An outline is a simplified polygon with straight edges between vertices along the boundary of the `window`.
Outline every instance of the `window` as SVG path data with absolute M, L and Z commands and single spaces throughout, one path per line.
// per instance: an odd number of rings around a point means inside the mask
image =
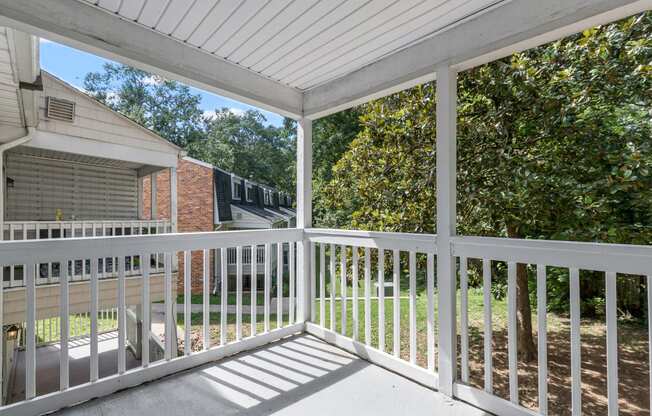
M 253 200 L 253 190 L 251 186 L 247 186 L 246 189 L 246 199 L 248 202 L 252 202 Z
M 241 186 L 239 183 L 233 182 L 233 186 L 232 193 L 233 199 L 241 199 Z
M 270 205 L 270 193 L 269 191 L 265 191 L 264 196 L 264 201 L 265 205 Z

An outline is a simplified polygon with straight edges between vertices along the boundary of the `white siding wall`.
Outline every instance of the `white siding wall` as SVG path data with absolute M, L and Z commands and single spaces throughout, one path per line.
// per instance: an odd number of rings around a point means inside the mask
M 67 161 L 54 160 L 12 153 L 6 154 L 6 176 L 13 180 L 13 187 L 7 188 L 5 219 L 9 221 L 38 221 L 55 220 L 56 210 L 61 208 L 65 220 L 116 219 L 137 219 L 137 179 L 135 170 L 119 167 L 95 166 Z
M 115 144 L 130 146 L 136 148 L 166 152 L 174 152 L 168 142 L 109 109 L 81 92 L 76 90 L 47 73 L 43 71 L 43 83 L 44 89 L 41 94 L 39 105 L 39 113 L 40 121 L 38 130 L 62 134 Z M 46 118 L 46 96 L 50 96 L 75 102 L 76 107 L 74 123 Z

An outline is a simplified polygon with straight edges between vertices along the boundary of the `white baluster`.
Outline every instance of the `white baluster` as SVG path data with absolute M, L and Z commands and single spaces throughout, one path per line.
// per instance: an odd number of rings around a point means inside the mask
M 378 329 L 379 345 L 378 349 L 383 352 L 385 351 L 385 298 L 384 294 L 385 290 L 384 285 L 384 251 L 382 248 L 378 250 L 378 317 Z
M 581 414 L 581 355 L 580 332 L 580 297 L 579 270 L 575 268 L 570 268 L 570 303 L 571 325 L 571 376 L 572 416 L 578 416 Z
M 487 393 L 493 393 L 493 371 L 492 348 L 492 310 L 491 301 L 492 297 L 491 290 L 491 259 L 483 259 L 483 288 L 484 318 L 484 367 L 485 372 L 484 377 L 484 388 Z
M 340 247 L 340 273 L 341 277 L 340 281 L 341 301 L 341 334 L 346 336 L 347 330 L 347 284 L 346 280 L 347 278 L 346 274 L 347 270 L 346 251 L 346 247 L 342 245 Z
M 468 261 L 466 257 L 460 257 L 460 286 L 461 298 L 460 311 L 461 329 L 460 333 L 461 339 L 461 378 L 463 383 L 468 383 L 469 379 L 469 374 L 468 351 L 469 346 L 468 323 L 468 273 L 467 271 Z
M 257 256 L 258 247 L 255 245 L 251 245 L 251 257 L 252 259 L 250 271 L 250 303 L 251 307 L 250 311 L 251 327 L 251 336 L 255 336 L 257 332 L 257 274 L 258 254 Z
M 187 249 L 184 253 L 184 355 L 190 355 L 192 351 L 191 338 L 191 324 L 192 302 L 191 298 L 192 294 L 192 252 Z
M 508 262 L 508 346 L 508 356 L 510 401 L 518 405 L 518 384 L 517 361 L 517 319 L 516 264 L 515 262 Z
M 210 266 L 210 250 L 204 248 L 203 253 L 203 260 L 202 281 L 203 285 L 202 289 L 203 293 L 203 350 L 205 351 L 210 348 L 210 278 L 209 274 Z
M 279 242 L 277 245 L 277 276 L 276 280 L 277 286 L 277 328 L 281 328 L 283 324 L 283 259 L 283 243 Z
M 400 282 L 400 251 L 394 248 L 393 253 L 393 353 L 396 358 L 400 357 L 400 298 L 399 294 Z
M 352 292 L 353 297 L 352 312 L 352 337 L 356 342 L 359 338 L 358 334 L 359 328 L 359 295 L 358 291 L 359 279 L 359 268 L 358 247 L 352 246 Z
M 143 367 L 145 368 L 149 366 L 149 346 L 151 322 L 150 309 L 150 265 L 149 261 L 150 255 L 149 253 L 142 253 L 139 255 L 140 259 L 140 266 L 142 277 L 142 299 L 141 303 L 142 311 L 142 324 L 141 331 L 142 345 L 141 362 Z
M 336 292 L 336 249 L 334 244 L 331 244 L 330 247 L 330 305 L 330 330 L 335 332 L 336 324 L 335 310 Z
M 417 341 L 416 297 L 417 299 L 416 286 L 416 254 L 414 251 L 410 251 L 409 256 L 409 274 L 410 296 L 409 314 L 410 322 L 410 361 L 414 366 L 416 363 Z
M 90 310 L 91 326 L 91 332 L 90 349 L 91 353 L 90 360 L 90 381 L 92 382 L 97 381 L 99 377 L 98 352 L 98 324 L 97 319 L 99 298 L 98 283 L 97 264 L 98 260 L 95 256 L 91 260 L 90 288 L 91 306 Z
M 118 279 L 118 373 L 123 374 L 126 370 L 126 310 L 125 287 L 125 260 L 123 256 L 117 257 Z
M 537 322 L 538 330 L 537 334 L 538 342 L 538 381 L 539 403 L 539 413 L 544 416 L 548 414 L 547 397 L 547 315 L 546 266 L 542 264 L 537 264 Z
M 326 266 L 325 259 L 325 250 L 326 248 L 324 244 L 319 244 L 320 258 L 319 282 L 320 302 L 320 326 L 323 327 L 325 326 L 325 316 L 326 312 L 325 307 L 325 270 Z
M 242 246 L 238 246 L 236 249 L 236 292 L 236 340 L 239 341 L 242 339 L 242 277 L 243 272 L 242 257 Z
M 222 259 L 221 257 L 222 262 L 221 266 L 222 270 L 221 277 L 221 293 L 220 336 L 220 345 L 225 345 L 227 342 L 227 329 L 228 307 L 228 279 L 227 256 L 227 248 L 222 248 L 221 251 Z
M 370 248 L 366 246 L 364 250 L 365 262 L 364 278 L 365 290 L 365 344 L 369 347 L 371 344 L 371 301 L 370 297 L 371 293 L 371 263 Z
M 435 300 L 434 293 L 435 282 L 434 281 L 434 254 L 428 253 L 427 256 L 427 268 L 426 272 L 427 276 L 427 305 L 428 309 L 427 314 L 427 318 L 428 322 L 427 327 L 427 334 L 428 338 L 427 347 L 427 352 L 428 356 L 427 361 L 428 368 L 431 372 L 435 370 L 435 325 L 434 304 Z
M 26 365 L 26 383 L 25 392 L 27 400 L 34 398 L 36 394 L 36 334 L 35 330 L 36 322 L 36 308 L 35 269 L 34 264 L 30 262 L 27 266 L 25 275 L 26 299 L 25 298 L 27 313 L 27 332 L 26 353 L 25 357 Z

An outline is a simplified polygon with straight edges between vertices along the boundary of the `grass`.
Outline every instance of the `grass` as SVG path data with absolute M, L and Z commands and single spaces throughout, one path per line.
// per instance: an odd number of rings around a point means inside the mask
M 60 339 L 60 318 L 59 316 L 36 321 L 36 343 L 43 343 L 58 342 Z M 69 337 L 71 338 L 90 334 L 91 320 L 89 314 L 71 314 L 69 317 Z M 105 317 L 100 313 L 97 320 L 99 333 L 117 329 L 117 316 L 113 317 Z
M 191 304 L 203 304 L 203 294 L 191 294 Z M 211 294 L 209 297 L 209 303 L 212 305 L 221 305 L 221 298 L 219 294 L 215 295 Z M 236 305 L 236 293 L 228 293 L 227 300 L 227 305 Z M 249 292 L 243 292 L 242 297 L 242 303 L 245 305 L 249 305 L 251 302 L 251 297 Z M 262 292 L 258 292 L 257 298 L 257 304 L 262 306 L 264 299 L 264 295 Z M 177 297 L 177 304 L 184 304 L 184 295 L 180 293 Z M 275 296 L 277 292 L 274 291 L 270 296 Z M 162 303 L 163 301 L 157 302 Z

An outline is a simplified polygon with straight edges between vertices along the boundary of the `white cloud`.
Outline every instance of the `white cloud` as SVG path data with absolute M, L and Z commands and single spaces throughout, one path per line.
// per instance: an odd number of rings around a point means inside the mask
M 49 44 L 54 43 L 54 42 L 48 39 L 43 38 L 39 38 L 39 42 L 42 44 Z
M 247 111 L 239 108 L 229 108 L 228 110 L 230 113 L 239 117 L 243 116 L 246 112 Z M 203 116 L 206 118 L 211 119 L 211 120 L 216 118 L 216 112 L 213 110 L 207 110 L 203 112 Z
M 156 75 L 150 75 L 143 80 L 146 85 L 158 85 L 162 84 L 164 80 L 160 77 Z

